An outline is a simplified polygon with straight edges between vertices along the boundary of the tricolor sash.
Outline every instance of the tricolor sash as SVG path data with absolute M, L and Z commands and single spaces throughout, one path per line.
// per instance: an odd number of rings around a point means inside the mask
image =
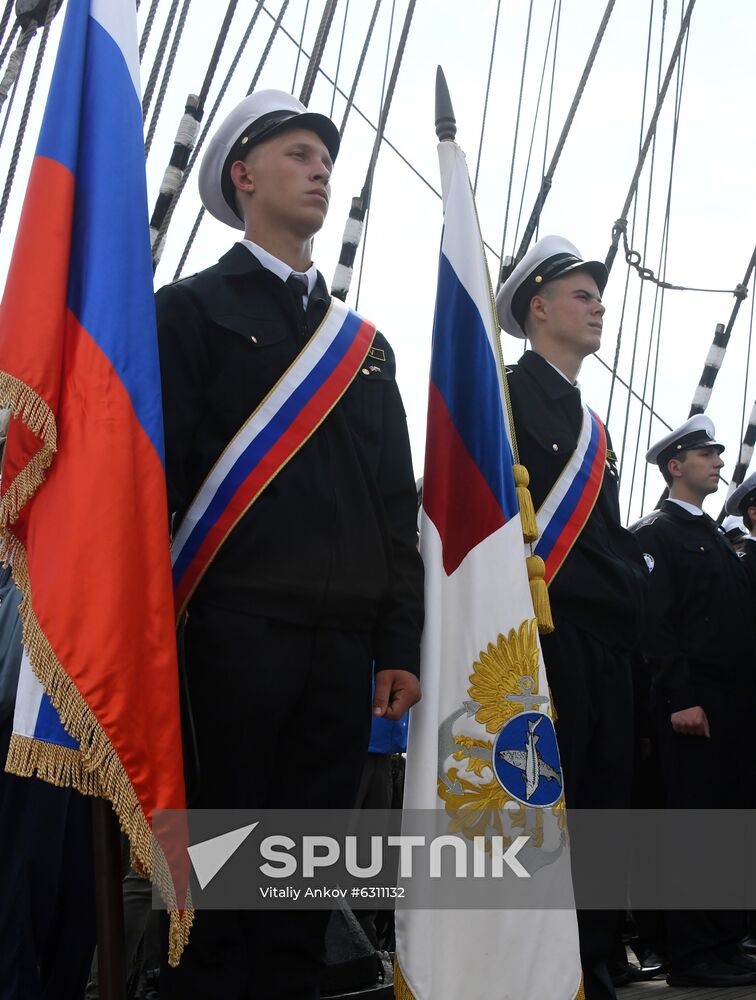
M 325 317 L 305 347 L 229 443 L 213 467 L 182 520 L 171 547 L 176 617 L 181 614 L 210 564 L 235 525 L 274 477 L 315 431 L 351 384 L 370 348 L 376 327 L 334 298 Z
M 548 585 L 556 575 L 587 521 L 598 497 L 603 480 L 607 448 L 606 431 L 599 417 L 583 404 L 583 420 L 576 449 L 536 515 L 539 537 L 533 553 L 543 558 L 545 565 L 545 581 Z

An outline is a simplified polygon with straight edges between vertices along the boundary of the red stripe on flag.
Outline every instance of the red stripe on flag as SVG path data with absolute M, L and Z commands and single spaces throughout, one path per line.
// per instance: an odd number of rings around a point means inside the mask
M 58 403 L 64 334 L 66 321 L 70 234 L 74 200 L 74 178 L 70 171 L 56 161 L 38 155 L 33 162 L 0 312 L 0 367 L 28 385 L 55 411 Z
M 65 344 L 58 424 L 58 452 L 33 502 L 22 510 L 13 530 L 26 549 L 35 615 L 54 652 L 112 742 L 149 820 L 155 808 L 183 808 L 184 786 L 181 747 L 164 472 L 160 460 L 134 413 L 129 395 L 101 349 L 69 311 L 63 337 Z
M 365 356 L 376 331 L 371 323 L 363 322 L 344 356 L 326 381 L 302 408 L 290 425 L 240 485 L 219 518 L 210 529 L 178 584 L 175 594 L 175 606 L 177 613 L 182 610 L 226 537 L 259 493 L 293 452 L 300 447 L 339 398 L 352 380 L 357 366 Z
M 423 507 L 438 530 L 442 544 L 444 569 L 448 576 L 454 572 L 472 548 L 506 523 L 501 508 L 479 468 L 470 455 L 453 423 L 443 397 L 431 381 L 429 392 L 428 423 L 423 490 Z

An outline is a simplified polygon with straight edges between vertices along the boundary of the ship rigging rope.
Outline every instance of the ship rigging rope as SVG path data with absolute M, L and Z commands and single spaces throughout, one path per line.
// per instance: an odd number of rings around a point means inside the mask
M 518 137 L 524 89 L 524 85 L 529 49 L 529 42 L 533 8 L 533 0 L 530 0 L 529 6 L 519 92 L 509 178 L 502 238 L 499 256 L 500 260 L 504 261 L 508 220 L 517 150 Z
M 630 269 L 626 268 L 624 289 L 613 362 L 609 396 L 606 414 L 606 424 L 610 421 L 620 353 L 630 282 Z M 638 143 L 638 156 L 642 148 L 645 125 L 646 106 L 649 86 L 651 52 L 653 35 L 655 0 L 650 0 L 648 28 L 643 92 L 641 104 L 641 114 Z M 667 11 L 666 1 L 663 5 L 657 86 L 658 93 L 661 70 Z M 631 240 L 635 240 L 635 230 L 638 214 L 638 201 L 636 197 L 632 206 L 632 217 Z M 655 144 L 652 156 L 649 181 L 649 194 L 653 181 L 655 150 Z
M 0 231 L 3 224 L 13 184 L 24 137 L 35 93 L 52 21 L 63 0 L 50 0 L 46 10 L 42 33 L 24 106 L 4 188 L 0 202 Z M 38 23 L 33 20 L 28 30 L 33 28 L 32 35 L 37 31 Z
M 350 0 L 346 0 L 344 17 L 343 19 L 336 68 L 332 93 L 331 105 L 328 118 L 332 118 L 334 109 L 342 58 L 346 29 L 349 14 L 350 4 Z
M 316 37 L 312 55 L 309 62 L 300 94 L 299 99 L 305 106 L 309 105 L 315 80 L 320 66 L 337 5 L 338 0 L 327 0 L 325 5 Z
M 146 121 L 154 90 L 171 33 L 178 8 L 179 0 L 172 0 L 171 6 L 169 10 L 150 73 L 144 89 L 142 100 L 143 121 Z
M 236 69 L 246 47 L 249 37 L 260 14 L 264 9 L 264 0 L 257 0 L 257 6 L 241 40 L 224 80 L 189 161 L 172 203 L 161 226 L 159 239 L 163 239 L 179 197 L 183 191 L 189 176 L 194 166 Z M 246 94 L 252 93 L 264 66 L 290 0 L 284 0 L 279 11 L 255 73 Z M 199 210 L 175 272 L 173 280 L 177 280 L 180 276 L 205 214 L 204 205 Z
M 157 200 L 150 222 L 150 230 L 154 270 L 162 254 L 164 239 L 163 223 L 179 188 L 197 139 L 206 101 L 235 13 L 238 0 L 230 0 L 208 65 L 199 95 L 189 94 L 185 107 L 185 112 L 180 121 L 171 155 L 161 183 Z
M 297 45 L 297 55 L 294 72 L 293 83 L 292 81 L 291 92 L 293 94 L 296 88 L 296 83 L 300 61 L 300 59 L 303 53 L 303 44 L 307 21 L 309 12 L 310 0 L 306 0 L 305 9 L 299 41 Z
M 647 253 L 649 244 L 652 206 L 656 177 L 657 138 L 655 133 L 650 148 L 650 160 L 643 240 L 643 254 Z M 629 384 L 634 385 L 645 286 L 640 286 L 638 294 L 630 365 Z M 657 315 L 661 315 L 659 295 L 659 287 L 655 291 L 650 328 L 649 343 L 641 395 L 645 396 L 648 385 L 651 351 Z M 667 6 L 666 1 L 663 5 L 656 86 L 657 95 L 661 86 L 667 19 Z M 623 434 L 620 452 L 619 475 L 621 481 L 624 471 L 631 399 L 628 395 L 623 423 Z M 639 420 L 631 480 L 630 499 L 633 493 L 642 426 Z M 618 352 L 622 343 L 624 329 L 625 307 L 624 303 L 617 335 L 617 347 L 615 351 L 615 367 L 619 362 Z M 639 217 L 639 201 L 637 195 L 633 203 L 634 230 Z M 668 231 L 669 215 L 668 210 L 663 221 L 662 248 Z M 673 134 L 673 151 L 676 134 L 678 107 L 676 102 L 675 111 L 675 128 Z M 667 183 L 671 183 L 673 158 Z M 661 326 L 660 321 L 658 327 L 660 337 Z M 645 102 L 642 111 L 645 117 Z M 650 18 L 653 18 L 653 4 Z M 646 84 L 644 93 L 649 90 Z M 679 80 L 679 67 L 678 63 L 678 84 Z
M 350 92 L 346 100 L 346 104 L 344 113 L 339 131 L 340 138 L 343 138 L 344 133 L 348 117 L 353 105 L 354 98 L 360 78 L 371 40 L 373 31 L 381 5 L 382 0 L 376 0 L 373 11 L 354 76 Z M 343 92 L 338 88 L 337 79 L 333 80 L 334 91 L 343 95 Z M 327 75 L 323 73 L 326 79 L 328 79 Z
M 746 374 L 744 388 L 740 430 L 740 439 L 742 442 L 744 433 L 746 414 L 747 402 L 749 395 L 749 379 L 752 343 L 754 324 L 754 307 L 756 304 L 756 295 L 752 295 L 751 300 L 750 320 L 746 356 L 745 370 Z
M 0 21 L 0 40 L 1 42 L 9 22 L 11 13 L 13 9 L 14 0 L 6 0 L 6 5 Z M 4 60 L 4 56 L 0 61 L 0 65 L 1 67 Z
M 8 65 L 0 83 L 0 109 L 15 85 L 20 75 L 25 59 L 28 47 L 38 28 L 37 21 L 32 21 L 23 31 L 8 61 Z
M 239 0 L 230 0 L 216 42 L 216 44 L 209 62 L 198 99 L 198 120 L 203 116 L 205 104 L 225 45 L 237 6 Z
M 145 158 L 148 157 L 161 111 L 180 42 L 191 3 L 191 0 L 184 0 L 174 36 L 163 73 L 150 124 L 145 141 Z
M 156 15 L 159 0 L 152 0 L 151 5 L 146 18 L 139 45 L 139 57 L 141 62 Z
M 20 27 L 20 22 L 15 21 L 8 36 L 7 40 L 0 54 L 0 69 L 4 64 L 6 59 L 13 45 L 17 33 Z
M 378 152 L 385 127 L 384 107 L 387 94 L 386 90 L 390 52 L 393 35 L 396 6 L 396 0 L 392 0 L 386 48 L 379 106 L 378 124 L 369 162 L 365 181 L 361 193 L 358 218 L 359 222 L 359 229 L 356 239 L 358 243 L 364 232 L 355 305 L 356 311 L 359 306 L 361 287 L 370 218 L 366 216 L 368 212 L 374 170 Z M 339 297 L 345 300 L 352 279 L 350 272 L 344 286 L 340 291 Z
M 487 77 L 482 117 L 480 134 L 473 187 L 473 194 L 477 194 L 477 188 L 483 143 L 486 124 L 492 74 L 498 32 L 498 28 L 501 6 L 501 0 L 498 0 L 496 10 Z
M 742 484 L 751 462 L 756 441 L 756 400 L 753 404 L 750 413 L 748 424 L 744 430 L 746 405 L 748 396 L 748 378 L 750 363 L 752 338 L 754 322 L 754 306 L 756 302 L 756 294 L 751 300 L 751 312 L 746 361 L 746 379 L 744 389 L 743 409 L 741 419 L 741 445 L 738 457 L 731 480 L 732 489 Z M 723 505 L 716 522 L 720 525 L 724 519 L 726 512 Z
M 663 235 L 663 244 L 659 259 L 659 271 L 665 278 L 668 260 L 671 223 L 671 206 L 682 96 L 685 78 L 689 40 L 689 29 L 686 34 L 684 51 L 682 55 L 682 61 L 678 60 L 669 176 L 668 180 Z M 658 304 L 658 319 L 656 319 L 656 345 L 653 366 L 651 397 L 652 407 L 655 402 L 658 382 L 658 365 L 663 333 L 663 316 L 666 299 L 664 287 L 657 286 L 655 290 L 654 305 L 654 318 L 652 318 L 652 332 Z M 649 466 L 644 461 L 641 497 L 641 508 L 645 508 L 645 498 L 648 481 Z M 650 339 L 643 388 L 644 396 L 648 385 L 652 341 Z M 640 451 L 641 428 L 639 424 L 633 473 L 633 485 Z M 650 446 L 653 428 L 652 420 L 648 422 L 645 450 Z
M 738 284 L 734 293 L 735 301 L 726 327 L 722 324 L 717 324 L 713 342 L 706 359 L 700 380 L 695 392 L 690 411 L 688 416 L 703 412 L 707 406 L 724 359 L 734 325 L 742 303 L 747 295 L 747 291 L 756 262 L 756 248 L 754 248 L 745 274 L 742 282 Z
M 519 232 L 526 189 L 530 173 L 533 150 L 540 112 L 547 67 L 548 63 L 556 11 L 557 0 L 554 0 L 551 15 L 539 85 L 530 139 L 520 200 L 515 228 L 515 237 L 514 241 L 516 245 Z M 609 0 L 612 4 L 614 0 Z
M 395 0 L 392 4 L 391 21 L 387 45 L 379 122 L 364 183 L 359 197 L 353 199 L 346 226 L 341 251 L 332 286 L 334 295 L 344 301 L 351 284 L 354 258 L 362 235 L 365 216 L 369 212 L 375 169 L 399 75 L 417 0 L 409 0 L 387 88 L 385 83 L 391 43 L 395 10 Z M 367 236 L 367 223 L 364 227 L 365 236 L 357 294 L 357 304 L 359 299 Z
M 554 48 L 551 71 L 549 96 L 541 172 L 542 179 L 546 177 L 546 162 L 550 133 L 556 66 L 561 20 L 562 0 L 558 0 L 557 19 Z M 537 214 L 535 230 L 536 239 L 539 239 L 540 217 L 544 199 L 539 196 L 537 208 Z
M 275 21 L 259 63 L 258 66 L 247 91 L 247 95 L 251 94 L 254 90 L 256 86 L 274 42 L 277 33 L 281 26 L 283 18 L 290 0 L 284 0 Z M 260 6 L 260 10 L 264 10 L 264 6 Z
M 5 118 L 0 129 L 0 147 L 1 149 L 4 138 L 11 116 L 16 96 L 20 89 L 17 86 L 13 88 L 6 109 Z
M 598 51 L 603 39 L 608 22 L 615 4 L 615 0 L 608 0 L 605 10 L 575 94 L 548 169 L 544 174 L 536 201 L 521 242 L 512 264 L 512 268 L 521 260 L 527 250 L 539 220 L 542 209 L 553 182 L 553 177 L 580 103 Z M 501 262 L 504 262 L 504 243 L 502 242 Z M 555 43 L 554 61 L 556 61 L 556 41 Z M 506 277 L 502 270 L 502 281 Z M 552 92 L 554 82 L 552 74 Z M 512 272 L 508 270 L 506 276 Z
M 683 41 L 688 31 L 691 16 L 696 0 L 689 0 L 688 7 L 683 17 L 679 33 L 674 47 L 663 83 L 658 95 L 657 101 L 637 163 L 619 219 L 615 222 L 612 232 L 612 239 L 605 263 L 610 272 L 615 257 L 623 224 L 626 226 L 626 219 L 629 208 L 636 194 L 638 184 L 648 150 L 655 133 L 658 120 L 666 95 L 673 71 L 678 61 Z

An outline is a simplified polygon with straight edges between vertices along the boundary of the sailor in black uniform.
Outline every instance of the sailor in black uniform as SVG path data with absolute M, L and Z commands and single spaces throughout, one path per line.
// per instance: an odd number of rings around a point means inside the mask
M 732 768 L 732 760 L 753 761 L 753 720 L 756 713 L 756 634 L 753 627 L 752 596 L 744 567 L 730 543 L 702 508 L 705 497 L 718 491 L 723 446 L 716 441 L 713 423 L 704 415 L 696 415 L 656 443 L 648 452 L 646 461 L 658 465 L 669 488 L 669 498 L 632 528 L 643 550 L 650 573 L 650 616 L 644 648 L 652 676 L 651 700 L 665 805 L 670 808 L 752 808 L 756 803 L 756 765 Z M 732 986 L 756 983 L 756 961 L 743 955 L 737 945 L 745 930 L 741 913 L 669 910 L 666 915 L 670 986 Z
M 733 491 L 726 501 L 725 509 L 728 514 L 742 517 L 743 523 L 748 533 L 742 541 L 739 551 L 742 561 L 756 594 L 756 472 L 745 479 L 743 483 Z
M 398 719 L 419 697 L 419 643 L 422 624 L 422 566 L 416 548 L 416 497 L 406 424 L 390 346 L 378 333 L 364 363 L 358 358 L 347 389 L 232 528 L 192 596 L 185 632 L 186 668 L 199 756 L 199 791 L 190 805 L 196 808 L 351 808 L 356 795 L 370 735 L 373 664 L 376 672 L 373 714 Z M 205 152 L 198 183 L 204 206 L 219 220 L 244 232 L 244 237 L 214 266 L 157 292 L 157 309 L 164 406 L 168 499 L 177 525 L 228 443 L 309 344 L 318 343 L 319 327 L 332 304 L 325 283 L 311 260 L 311 241 L 326 217 L 339 136 L 333 123 L 281 91 L 261 91 L 244 99 L 220 126 Z M 177 970 L 164 970 L 161 997 L 236 1000 L 312 1000 L 318 996 L 327 910 L 252 912 L 197 912 L 187 950 Z
M 587 519 L 548 589 L 556 631 L 541 638 L 545 667 L 557 715 L 556 725 L 568 808 L 624 808 L 630 805 L 633 732 L 632 663 L 643 628 L 646 570 L 636 542 L 620 523 L 616 459 L 609 443 L 598 494 L 586 499 Z M 499 290 L 496 309 L 503 329 L 517 338 L 529 338 L 532 347 L 507 374 L 520 462 L 528 469 L 532 499 L 537 511 L 564 472 L 576 450 L 585 413 L 577 380 L 582 361 L 600 348 L 604 307 L 600 298 L 607 280 L 607 270 L 600 262 L 583 260 L 575 247 L 562 237 L 548 236 L 533 246 Z M 616 921 L 596 912 L 579 913 L 582 964 L 587 1000 L 616 996 L 607 968 L 617 934 Z

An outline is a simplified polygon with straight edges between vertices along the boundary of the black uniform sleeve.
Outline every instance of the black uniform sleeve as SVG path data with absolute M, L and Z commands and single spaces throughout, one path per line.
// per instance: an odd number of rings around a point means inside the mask
M 156 295 L 157 327 L 160 358 L 163 404 L 167 488 L 170 514 L 183 513 L 193 498 L 190 494 L 188 467 L 191 445 L 203 413 L 204 380 L 208 362 L 206 348 L 202 334 L 204 322 L 201 312 L 193 296 L 181 283 L 161 288 Z
M 386 516 L 392 562 L 389 594 L 380 605 L 375 633 L 375 669 L 404 669 L 419 675 L 420 643 L 424 617 L 423 596 L 423 568 L 417 545 L 417 503 L 406 417 L 396 381 L 392 380 L 386 386 L 383 417 L 383 438 L 378 476 L 378 486 Z
M 675 578 L 674 555 L 658 519 L 650 523 L 642 522 L 632 530 L 639 543 L 650 570 L 649 581 L 647 629 L 643 643 L 643 650 L 652 674 L 654 687 L 667 696 L 671 713 L 699 705 L 700 701 L 688 661 L 683 652 L 683 644 L 680 633 L 681 623 L 679 604 L 680 580 Z

